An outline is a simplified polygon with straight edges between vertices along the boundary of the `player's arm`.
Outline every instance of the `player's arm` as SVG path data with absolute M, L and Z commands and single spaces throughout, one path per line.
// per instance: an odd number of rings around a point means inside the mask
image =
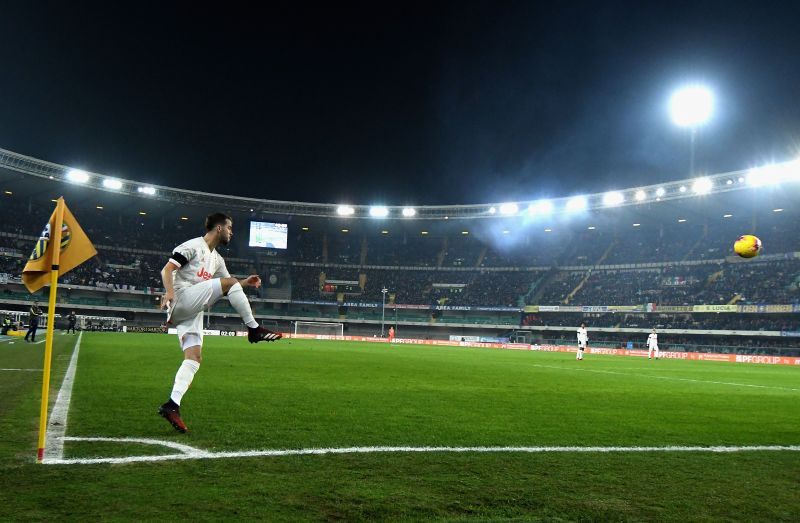
M 174 286 L 174 272 L 180 268 L 171 258 L 165 265 L 162 270 L 161 273 L 162 282 L 166 293 L 162 296 L 161 303 L 161 308 L 165 309 L 170 307 L 174 301 L 175 297 Z

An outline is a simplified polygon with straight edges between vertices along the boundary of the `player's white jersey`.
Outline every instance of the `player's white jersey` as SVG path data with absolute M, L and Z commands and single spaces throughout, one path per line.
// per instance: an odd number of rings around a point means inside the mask
M 577 329 L 577 339 L 579 344 L 586 344 L 588 341 L 588 333 L 586 328 L 585 327 L 581 327 Z
M 647 340 L 647 344 L 648 348 L 653 348 L 657 347 L 658 342 L 656 333 L 650 333 Z
M 230 277 L 223 258 L 216 250 L 211 251 L 203 237 L 198 237 L 185 242 L 175 248 L 170 258 L 171 262 L 180 267 L 175 271 L 174 288 L 177 293 L 184 289 L 201 282 L 215 278 L 221 278 Z

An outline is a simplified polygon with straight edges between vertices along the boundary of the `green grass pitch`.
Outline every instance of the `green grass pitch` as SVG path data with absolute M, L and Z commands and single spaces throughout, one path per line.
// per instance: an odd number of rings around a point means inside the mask
M 163 439 L 214 452 L 368 446 L 701 446 L 800 445 L 800 368 L 591 355 L 577 363 L 572 354 L 303 340 L 251 345 L 241 338 L 207 338 L 202 366 L 181 406 L 190 434 L 177 434 L 155 411 L 167 397 L 181 356 L 175 336 L 87 333 L 83 335 L 66 435 Z M 391 453 L 261 457 L 87 465 L 38 465 L 34 463 L 41 371 L 0 371 L 0 520 L 156 520 L 171 519 L 214 520 L 238 518 L 277 520 L 429 519 L 470 520 L 722 520 L 800 521 L 800 451 L 598 453 Z M 66 442 L 64 458 L 113 457 L 171 453 L 169 449 L 130 443 Z M 0 342 L 0 368 L 40 369 L 44 345 Z M 51 401 L 57 394 L 77 337 L 56 335 Z

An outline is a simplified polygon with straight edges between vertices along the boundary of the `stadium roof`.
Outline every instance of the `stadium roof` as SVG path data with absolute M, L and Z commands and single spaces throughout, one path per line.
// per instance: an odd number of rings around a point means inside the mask
M 0 149 L 0 182 L 12 182 L 17 189 L 28 193 L 53 192 L 53 197 L 68 187 L 83 199 L 108 201 L 110 193 L 117 196 L 112 199 L 144 206 L 171 204 L 171 208 L 181 211 L 217 209 L 263 217 L 283 218 L 300 217 L 344 220 L 365 219 L 375 222 L 429 220 L 456 220 L 482 218 L 511 223 L 530 220 L 572 221 L 590 211 L 595 218 L 613 212 L 615 221 L 621 217 L 619 207 L 628 207 L 632 217 L 641 213 L 653 218 L 654 211 L 669 221 L 678 208 L 705 215 L 721 215 L 756 205 L 777 206 L 793 210 L 800 184 L 800 160 L 761 168 L 716 174 L 647 186 L 627 188 L 601 193 L 568 196 L 546 200 L 512 201 L 470 205 L 415 206 L 413 215 L 406 210 L 409 206 L 392 206 L 348 205 L 257 199 L 150 184 L 75 169 Z

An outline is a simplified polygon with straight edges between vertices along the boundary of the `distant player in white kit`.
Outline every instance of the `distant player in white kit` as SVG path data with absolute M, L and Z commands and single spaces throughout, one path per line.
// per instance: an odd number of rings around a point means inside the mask
M 576 360 L 582 360 L 584 351 L 587 347 L 588 343 L 588 335 L 587 328 L 583 322 L 577 331 L 578 351 L 577 350 Z
M 648 352 L 648 359 L 652 359 L 654 352 L 656 361 L 659 357 L 659 352 L 657 336 L 655 327 L 649 335 L 647 340 Z
M 180 345 L 184 353 L 184 360 L 178 370 L 169 400 L 157 410 L 178 432 L 186 432 L 187 428 L 180 416 L 180 403 L 200 366 L 203 337 L 203 309 L 211 305 L 223 296 L 227 296 L 231 304 L 248 328 L 248 339 L 250 343 L 279 340 L 281 335 L 260 326 L 255 320 L 243 287 L 260 287 L 262 281 L 256 274 L 240 280 L 231 277 L 221 256 L 215 249 L 220 245 L 227 245 L 232 237 L 232 219 L 225 214 L 217 213 L 208 216 L 205 222 L 206 234 L 183 243 L 176 248 L 161 272 L 165 292 L 160 304 L 168 313 L 167 325 L 176 327 Z

